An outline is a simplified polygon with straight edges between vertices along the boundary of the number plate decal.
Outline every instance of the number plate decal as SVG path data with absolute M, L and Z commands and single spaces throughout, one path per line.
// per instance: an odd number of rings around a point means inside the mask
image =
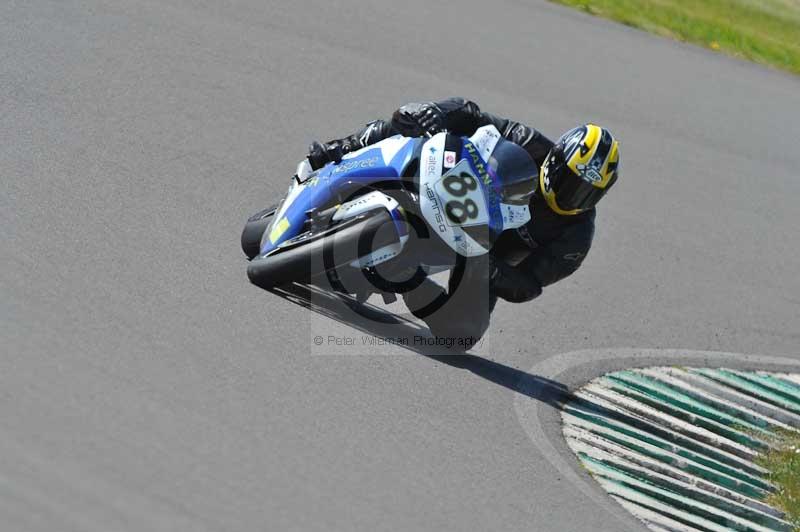
M 484 225 L 490 220 L 483 191 L 483 186 L 473 171 L 467 160 L 463 160 L 435 183 L 434 188 L 441 201 L 444 209 L 444 217 L 448 225 L 452 227 L 462 227 L 480 225 Z
M 475 176 L 475 171 L 468 161 L 463 167 L 460 163 L 448 171 L 446 175 L 442 176 L 445 154 L 445 142 L 446 134 L 442 132 L 434 136 L 423 145 L 420 156 L 420 210 L 427 223 L 446 244 L 460 255 L 467 257 L 477 256 L 485 254 L 489 251 L 467 234 L 464 228 L 473 224 L 485 223 L 489 216 L 482 185 Z M 462 171 L 468 174 L 477 185 L 476 190 L 471 190 L 473 185 L 469 178 L 460 176 Z M 450 203 L 449 216 L 445 206 L 447 202 L 462 201 L 460 206 L 454 203 Z M 456 176 L 453 180 L 445 181 L 449 176 Z M 469 198 L 475 205 L 465 203 Z M 459 185 L 463 185 L 464 189 L 458 189 Z M 473 147 L 476 156 L 478 151 Z

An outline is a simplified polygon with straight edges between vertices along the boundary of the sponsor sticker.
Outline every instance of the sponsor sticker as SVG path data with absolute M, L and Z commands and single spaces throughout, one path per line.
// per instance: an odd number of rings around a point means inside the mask
M 445 168 L 453 168 L 456 164 L 456 153 L 453 151 L 445 151 L 444 156 L 444 162 L 443 164 Z
M 503 218 L 503 229 L 517 228 L 527 223 L 531 219 L 529 208 L 527 205 L 514 205 L 501 203 L 501 210 Z
M 379 156 L 374 156 L 367 159 L 357 160 L 342 160 L 333 171 L 333 174 L 356 170 L 376 167 L 379 161 Z
M 578 164 L 576 167 L 583 179 L 591 183 L 598 183 L 602 181 L 602 177 L 599 173 L 594 166 L 588 165 Z
M 444 234 L 448 232 L 448 229 L 444 222 L 444 216 L 442 213 L 442 209 L 438 197 L 430 185 L 426 183 L 425 186 L 426 196 L 430 203 L 430 207 L 431 217 L 428 218 L 428 222 L 435 226 L 438 232 Z M 435 221 L 435 224 L 431 223 Z
M 596 170 L 592 168 L 588 168 L 585 172 L 585 174 L 584 174 L 590 181 L 594 183 L 598 183 L 602 181 L 602 177 Z
M 277 242 L 290 226 L 289 220 L 284 216 L 272 229 L 270 233 L 269 238 L 270 243 L 274 245 Z

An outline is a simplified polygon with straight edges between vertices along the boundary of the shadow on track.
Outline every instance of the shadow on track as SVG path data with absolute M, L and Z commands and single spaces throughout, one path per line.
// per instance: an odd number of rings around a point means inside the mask
M 327 291 L 313 286 L 293 284 L 268 290 L 275 295 L 341 323 L 378 338 L 389 339 L 423 337 L 434 338 L 426 327 L 367 303 L 359 303 L 352 297 Z M 442 347 L 419 345 L 410 340 L 407 345 L 394 344 L 448 366 L 469 371 L 478 376 L 508 389 L 557 408 L 573 397 L 567 387 L 557 381 L 534 375 L 476 355 L 461 353 Z

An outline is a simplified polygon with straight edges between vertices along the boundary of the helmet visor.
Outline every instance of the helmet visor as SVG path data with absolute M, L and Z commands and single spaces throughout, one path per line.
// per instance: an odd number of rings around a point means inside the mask
M 559 179 L 552 183 L 552 188 L 558 205 L 561 209 L 568 210 L 586 210 L 594 207 L 597 203 L 605 194 L 608 187 L 604 189 L 595 186 L 574 173 L 567 168 L 563 168 Z

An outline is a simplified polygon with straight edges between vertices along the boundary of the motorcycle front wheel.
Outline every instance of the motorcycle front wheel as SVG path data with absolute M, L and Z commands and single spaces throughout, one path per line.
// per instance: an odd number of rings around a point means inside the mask
M 393 219 L 388 211 L 381 209 L 376 209 L 328 227 L 303 233 L 283 243 L 275 250 L 264 256 L 255 256 L 248 265 L 247 273 L 251 283 L 266 289 L 293 282 L 308 283 L 315 277 L 322 275 L 329 271 L 345 266 L 362 257 L 368 256 L 372 251 L 397 242 L 398 238 Z
M 246 223 L 241 234 L 241 248 L 249 260 L 259 254 L 261 241 L 264 233 L 271 222 L 277 209 L 277 204 L 259 212 L 251 216 Z

